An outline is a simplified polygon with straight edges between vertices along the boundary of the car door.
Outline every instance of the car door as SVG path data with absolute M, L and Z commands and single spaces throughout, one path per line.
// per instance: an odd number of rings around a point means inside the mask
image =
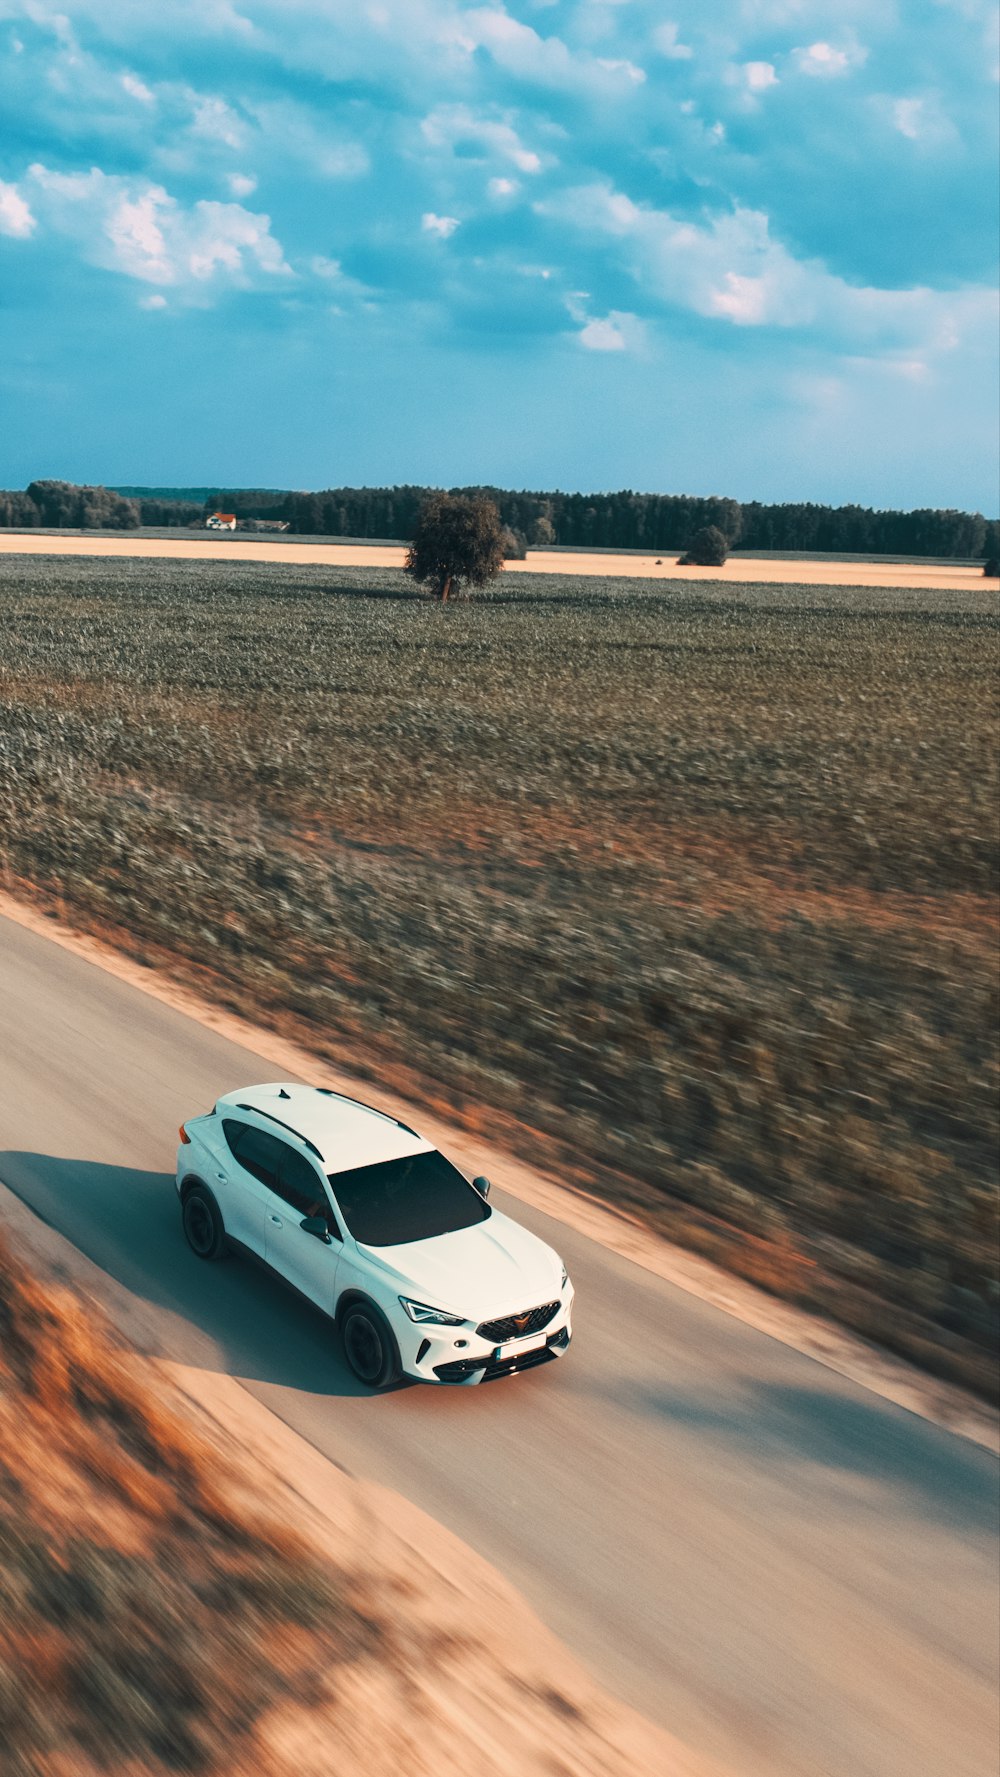
M 323 1176 L 306 1155 L 279 1139 L 275 1145 L 282 1151 L 274 1180 L 268 1187 L 264 1222 L 265 1258 L 268 1264 L 329 1315 L 334 1311 L 337 1276 L 342 1249 L 341 1229 L 333 1212 Z M 300 1226 L 306 1217 L 321 1217 L 327 1225 L 326 1239 Z
M 228 1234 L 258 1256 L 265 1257 L 265 1223 L 269 1202 L 269 1191 L 277 1179 L 285 1144 L 267 1132 L 236 1118 L 225 1118 L 222 1126 L 229 1157 L 224 1175 L 220 1173 L 217 1179 L 208 1181 L 216 1191 Z

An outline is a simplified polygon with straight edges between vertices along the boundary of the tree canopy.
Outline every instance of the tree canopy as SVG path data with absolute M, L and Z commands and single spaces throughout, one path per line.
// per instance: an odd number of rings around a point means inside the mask
M 717 526 L 708 526 L 697 529 L 689 543 L 686 551 L 680 558 L 680 565 L 721 566 L 726 562 L 728 551 L 728 540 Z
M 504 568 L 506 538 L 496 505 L 484 497 L 469 497 L 439 492 L 426 500 L 419 513 L 405 564 L 406 572 L 418 582 L 428 586 L 444 601 L 462 585 L 483 586 Z
M 452 495 L 487 499 L 497 507 L 502 524 L 540 546 L 642 550 L 658 556 L 681 551 L 697 530 L 714 526 L 725 536 L 729 549 L 750 553 L 823 553 L 983 561 L 1000 556 L 1000 520 L 952 509 L 876 510 L 856 505 L 833 507 L 806 502 L 776 504 L 742 503 L 723 497 L 643 493 L 630 490 L 599 494 L 517 491 L 481 486 L 450 489 Z M 83 517 L 78 489 L 67 484 L 38 481 L 26 492 L 0 492 L 0 526 L 117 525 L 132 523 L 126 514 L 138 504 L 142 524 L 167 525 L 201 523 L 196 494 L 209 510 L 222 509 L 243 518 L 285 521 L 292 533 L 386 541 L 412 538 L 422 506 L 439 491 L 415 485 L 291 492 L 265 489 L 216 490 L 121 487 L 105 491 L 108 497 L 125 494 L 124 508 L 90 502 Z

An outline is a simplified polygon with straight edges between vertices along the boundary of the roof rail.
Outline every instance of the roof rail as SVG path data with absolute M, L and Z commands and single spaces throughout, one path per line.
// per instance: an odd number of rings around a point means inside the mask
M 293 1135 L 304 1144 L 309 1151 L 323 1164 L 323 1157 L 318 1147 L 295 1128 L 262 1107 L 247 1103 L 241 1103 L 236 1107 L 243 1111 L 265 1116 Z
M 337 1093 L 328 1088 L 315 1088 L 321 1095 L 336 1097 L 344 1102 L 355 1105 L 394 1124 L 416 1139 L 421 1139 L 411 1127 L 392 1115 L 345 1094 Z

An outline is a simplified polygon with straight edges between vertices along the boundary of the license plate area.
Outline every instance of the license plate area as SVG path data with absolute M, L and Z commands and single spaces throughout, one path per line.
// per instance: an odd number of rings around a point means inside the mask
M 493 1361 L 498 1362 L 508 1361 L 524 1354 L 540 1349 L 546 1345 L 547 1341 L 546 1333 L 535 1336 L 513 1341 L 509 1341 L 499 1345 L 494 1349 Z

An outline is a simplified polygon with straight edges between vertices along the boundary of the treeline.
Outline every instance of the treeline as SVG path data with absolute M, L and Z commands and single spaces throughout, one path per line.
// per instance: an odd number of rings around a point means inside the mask
M 809 502 L 776 504 L 740 503 L 730 498 L 648 494 L 627 490 L 606 494 L 513 491 L 487 486 L 448 490 L 492 497 L 507 528 L 533 546 L 634 549 L 676 554 L 686 549 L 696 531 L 712 525 L 724 534 L 731 550 L 976 558 L 1000 556 L 1000 521 L 952 509 L 876 510 L 855 505 L 831 507 Z M 159 489 L 122 491 L 37 480 L 23 492 L 0 492 L 0 527 L 111 528 L 202 526 L 206 513 L 220 508 L 244 519 L 283 521 L 294 534 L 408 540 L 430 488 L 412 485 L 377 488 L 338 488 L 315 492 L 278 492 L 262 488 L 211 491 L 200 504 Z
M 145 526 L 161 528 L 176 526 L 200 526 L 203 522 L 203 509 L 199 504 L 166 498 L 127 497 L 116 491 L 102 486 L 83 486 L 55 480 L 33 481 L 25 491 L 0 491 L 0 526 L 7 528 L 53 528 L 126 530 Z
M 830 507 L 812 503 L 742 504 L 730 498 L 643 494 L 630 491 L 594 495 L 513 491 L 486 486 L 449 489 L 466 494 L 484 494 L 496 501 L 503 523 L 537 547 L 551 545 L 678 552 L 686 549 L 695 532 L 710 525 L 720 529 L 732 549 L 902 555 L 960 558 L 991 556 L 1000 552 L 1000 521 L 956 510 L 881 511 L 854 505 Z M 286 520 L 292 533 L 404 540 L 412 535 L 420 507 L 431 489 L 407 485 L 386 488 L 341 488 L 268 497 L 251 490 L 226 490 L 209 502 L 237 515 Z

